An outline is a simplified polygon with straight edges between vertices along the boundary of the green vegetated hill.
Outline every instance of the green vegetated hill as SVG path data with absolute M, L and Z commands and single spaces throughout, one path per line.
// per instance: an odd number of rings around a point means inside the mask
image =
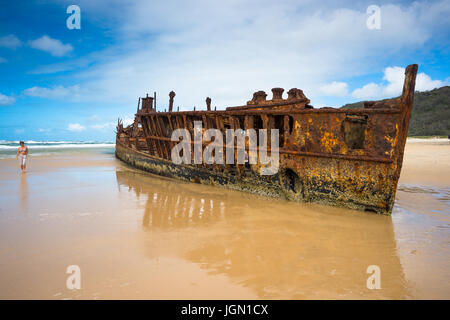
M 409 125 L 408 136 L 446 136 L 450 135 L 450 86 L 446 86 L 429 91 L 421 92 L 415 92 L 413 108 Z M 347 104 L 342 107 L 351 109 L 356 108 L 363 108 L 363 101 L 355 103 Z

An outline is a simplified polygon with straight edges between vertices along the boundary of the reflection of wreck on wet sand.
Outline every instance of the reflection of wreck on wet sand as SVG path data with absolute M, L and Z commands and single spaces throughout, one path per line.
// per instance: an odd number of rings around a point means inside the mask
M 164 178 L 150 177 L 140 173 L 127 170 L 117 172 L 117 180 L 122 192 L 132 191 L 146 202 L 142 215 L 142 222 L 146 232 L 142 242 L 149 258 L 176 257 L 194 263 L 212 275 L 224 275 L 237 285 L 250 289 L 260 298 L 288 299 L 323 298 L 404 298 L 411 295 L 398 256 L 391 217 L 358 213 L 338 208 L 330 208 L 313 205 L 302 205 L 281 201 L 273 201 L 252 195 L 243 201 L 241 194 L 186 184 Z M 368 276 L 367 267 L 375 264 L 381 268 L 381 290 L 370 290 L 366 286 Z M 229 298 L 239 298 L 230 292 Z M 180 276 L 185 271 L 180 269 Z
M 134 124 L 124 128 L 120 120 L 117 127 L 116 156 L 131 165 L 157 174 L 205 184 L 220 185 L 239 190 L 295 200 L 318 202 L 383 213 L 390 213 L 393 206 L 397 184 L 400 174 L 413 100 L 417 65 L 409 65 L 406 70 L 402 97 L 393 99 L 366 102 L 364 108 L 358 109 L 313 108 L 301 90 L 295 88 L 288 90 L 288 99 L 282 99 L 283 89 L 273 88 L 273 100 L 266 100 L 266 94 L 262 91 L 256 92 L 246 106 L 229 107 L 224 110 L 211 111 L 211 98 L 206 100 L 206 111 L 173 111 L 175 92 L 170 93 L 168 112 L 156 112 L 156 99 L 149 97 L 142 98 L 142 106 L 138 106 Z M 279 129 L 278 151 L 279 155 L 279 171 L 273 175 L 260 175 L 265 166 L 258 157 L 256 164 L 174 164 L 171 160 L 171 151 L 175 144 L 170 138 L 174 129 L 187 129 L 194 137 L 194 121 L 200 121 L 204 129 L 219 129 L 224 135 L 227 129 L 257 130 L 267 129 L 267 152 L 271 152 L 270 129 Z M 198 147 L 205 148 L 207 144 L 204 140 L 200 146 L 193 144 Z M 243 148 L 249 150 L 248 140 Z M 235 153 L 240 148 L 234 145 Z
M 119 186 L 124 186 L 135 192 L 137 196 L 143 195 L 148 197 L 146 204 L 142 223 L 144 227 L 152 228 L 183 227 L 187 226 L 192 223 L 196 224 L 211 221 L 216 221 L 224 217 L 225 213 L 224 201 L 219 193 L 203 194 L 195 193 L 186 188 L 174 183 L 159 179 L 149 181 L 141 174 L 135 172 L 125 171 L 117 171 L 116 173 Z

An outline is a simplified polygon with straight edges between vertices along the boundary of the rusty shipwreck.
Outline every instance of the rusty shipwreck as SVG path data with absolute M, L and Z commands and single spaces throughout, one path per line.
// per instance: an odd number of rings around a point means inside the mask
M 289 90 L 287 99 L 283 99 L 283 88 L 274 88 L 272 100 L 267 100 L 265 91 L 254 92 L 253 99 L 243 106 L 229 107 L 224 110 L 211 110 L 211 99 L 207 97 L 205 110 L 173 111 L 175 92 L 170 92 L 168 111 L 161 112 L 156 110 L 156 97 L 145 97 L 139 100 L 134 123 L 126 127 L 118 120 L 116 140 L 116 156 L 132 166 L 160 175 L 198 183 L 222 186 L 238 190 L 298 201 L 315 202 L 386 214 L 391 213 L 401 169 L 409 122 L 413 102 L 417 65 L 409 65 L 406 69 L 402 95 L 397 98 L 375 101 L 366 101 L 362 109 L 314 108 L 301 90 L 294 88 Z M 279 171 L 273 175 L 260 175 L 262 164 L 174 164 L 171 160 L 171 150 L 174 145 L 170 134 L 176 129 L 188 129 L 192 134 L 194 121 L 201 121 L 204 129 L 213 128 L 223 131 L 227 129 L 279 129 Z M 199 147 L 206 147 L 204 142 Z M 270 144 L 267 149 L 270 153 Z

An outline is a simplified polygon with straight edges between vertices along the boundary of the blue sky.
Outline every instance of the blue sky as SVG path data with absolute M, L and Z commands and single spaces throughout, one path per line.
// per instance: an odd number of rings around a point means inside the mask
M 253 1 L 113 1 L 11 1 L 1 0 L 0 23 L 0 140 L 69 140 L 112 141 L 118 116 L 130 122 L 136 109 L 138 97 L 157 91 L 160 111 L 167 107 L 169 90 L 176 91 L 175 104 L 183 110 L 204 107 L 207 95 L 219 109 L 232 105 L 241 105 L 251 98 L 253 91 L 264 90 L 269 94 L 272 87 L 301 88 L 315 106 L 337 106 L 354 101 L 392 97 L 400 94 L 404 67 L 411 63 L 419 63 L 418 91 L 428 90 L 449 84 L 450 1 L 313 1 L 309 0 Z M 81 30 L 68 30 L 66 9 L 73 3 L 81 8 Z M 380 6 L 381 29 L 367 29 L 367 7 L 373 4 Z

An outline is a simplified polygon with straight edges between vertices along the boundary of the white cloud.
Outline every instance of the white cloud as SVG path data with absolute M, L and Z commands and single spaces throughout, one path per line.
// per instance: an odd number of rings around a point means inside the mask
M 1 57 L 0 58 L 0 63 L 6 63 L 7 61 L 5 58 Z
M 134 123 L 134 116 L 132 115 L 125 117 L 122 121 L 123 126 L 125 127 L 130 125 Z
M 116 124 L 114 123 L 102 123 L 100 124 L 95 124 L 90 126 L 90 128 L 100 130 L 110 128 L 114 128 Z
M 359 99 L 377 99 L 393 97 L 401 95 L 403 87 L 405 69 L 401 67 L 396 66 L 385 68 L 383 79 L 386 83 L 382 83 L 378 84 L 374 83 L 370 83 L 360 88 L 356 89 L 352 92 L 352 96 Z M 416 80 L 416 84 L 415 91 L 425 91 L 434 89 L 445 85 L 445 82 L 440 80 L 432 80 L 431 77 L 424 73 L 418 73 Z
M 374 83 L 370 83 L 360 88 L 356 89 L 352 92 L 352 96 L 359 99 L 374 99 L 379 98 L 382 92 L 382 88 L 378 85 Z
M 386 96 L 394 96 L 399 95 L 402 91 L 404 79 L 404 72 L 405 72 L 404 68 L 398 67 L 387 67 L 384 71 L 384 75 L 383 80 L 387 81 L 388 82 L 387 86 L 384 87 L 383 91 L 383 95 Z
M 116 127 L 116 123 L 114 122 L 106 122 L 104 118 L 96 114 L 94 114 L 87 118 L 87 120 L 90 124 L 87 126 L 91 129 L 103 131 L 106 130 L 111 130 Z
M 35 97 L 50 99 L 66 98 L 67 97 L 76 98 L 80 95 L 79 91 L 80 91 L 79 85 L 76 85 L 67 87 L 61 86 L 56 86 L 51 88 L 37 87 L 32 87 L 24 90 L 23 93 L 28 96 Z
M 54 56 L 59 57 L 65 56 L 73 50 L 73 47 L 69 44 L 64 44 L 59 40 L 51 38 L 46 35 L 43 36 L 35 40 L 29 42 L 29 44 L 32 48 L 44 51 L 49 53 Z
M 390 83 L 385 87 L 384 92 L 383 92 L 385 96 L 393 96 L 400 95 L 402 91 L 404 79 L 404 69 L 399 67 L 389 67 L 385 69 L 385 76 L 382 78 Z M 432 80 L 430 76 L 422 72 L 417 74 L 415 91 L 426 91 L 434 89 L 443 86 L 446 82 L 439 80 Z
M 77 123 L 73 123 L 75 124 L 69 124 L 67 130 L 75 132 L 80 132 L 85 130 L 86 128 L 83 126 Z
M 21 46 L 22 46 L 22 41 L 18 39 L 15 35 L 14 35 L 11 34 L 6 36 L 0 37 L 0 47 L 5 47 L 11 49 L 15 49 Z
M 416 84 L 416 90 L 419 91 L 426 91 L 441 87 L 442 86 L 446 85 L 446 82 L 439 80 L 432 80 L 429 76 L 424 73 L 420 73 L 417 75 Z
M 301 88 L 312 101 L 325 94 L 345 95 L 345 85 L 340 84 L 322 88 L 323 83 L 330 83 L 338 74 L 341 79 L 372 72 L 374 65 L 385 63 L 380 57 L 386 60 L 393 55 L 420 47 L 447 23 L 442 19 L 432 19 L 450 12 L 450 6 L 442 1 L 427 4 L 389 5 L 382 6 L 382 30 L 368 30 L 366 26 L 367 14 L 364 5 L 355 6 L 352 2 L 332 3 L 325 5 L 287 0 L 276 2 L 263 0 L 256 7 L 253 1 L 228 1 L 224 2 L 196 1 L 192 4 L 181 1 L 159 3 L 154 1 L 135 1 L 120 10 L 122 24 L 119 25 L 120 45 L 97 57 L 98 63 L 75 76 L 83 79 L 83 99 L 97 101 L 105 98 L 131 106 L 135 104 L 136 98 L 154 90 L 158 91 L 158 106 L 166 107 L 168 99 L 167 94 L 173 89 L 176 93 L 175 106 L 181 105 L 181 109 L 204 106 L 205 96 L 213 98 L 213 105 L 224 107 L 231 104 L 241 104 L 250 99 L 255 90 L 264 90 L 269 94 L 272 87 L 279 86 L 287 90 L 292 87 Z M 92 4 L 82 0 L 80 6 L 88 5 L 90 10 L 104 10 L 102 3 Z M 113 21 L 117 11 L 103 12 Z M 352 9 L 337 8 L 340 4 Z
M 14 104 L 16 100 L 14 97 L 8 96 L 0 93 L 0 106 L 8 106 Z
M 198 0 L 161 2 L 155 1 L 137 0 L 118 7 L 110 5 L 110 0 L 99 1 L 79 0 L 78 4 L 110 26 L 117 38 L 114 45 L 106 49 L 89 55 L 88 60 L 82 58 L 59 65 L 39 66 L 34 73 L 59 72 L 65 70 L 83 70 L 69 75 L 80 85 L 80 100 L 91 102 L 111 101 L 111 103 L 130 106 L 127 113 L 135 108 L 137 97 L 158 91 L 158 107 L 163 109 L 168 103 L 168 93 L 172 90 L 176 91 L 175 106 L 180 106 L 181 110 L 204 107 L 206 96 L 211 96 L 213 105 L 221 108 L 245 103 L 255 90 L 264 90 L 270 94 L 271 87 L 301 88 L 314 104 L 325 94 L 320 87 L 335 80 L 359 76 L 379 70 L 400 53 L 405 56 L 438 39 L 448 40 L 450 5 L 449 0 L 381 5 L 382 23 L 380 30 L 368 30 L 366 26 L 367 15 L 365 10 L 371 1 L 355 3 L 349 0 L 321 2 L 290 0 L 270 1 L 266 0 L 254 1 L 226 1 L 216 2 Z M 346 91 L 341 87 L 335 93 L 342 94 Z
M 49 132 L 52 130 L 48 128 L 40 128 L 39 127 L 38 132 L 43 133 Z
M 343 97 L 347 95 L 348 93 L 348 87 L 347 83 L 343 82 L 339 82 L 333 81 L 332 83 L 324 85 L 320 87 L 320 91 L 325 95 L 328 96 Z

